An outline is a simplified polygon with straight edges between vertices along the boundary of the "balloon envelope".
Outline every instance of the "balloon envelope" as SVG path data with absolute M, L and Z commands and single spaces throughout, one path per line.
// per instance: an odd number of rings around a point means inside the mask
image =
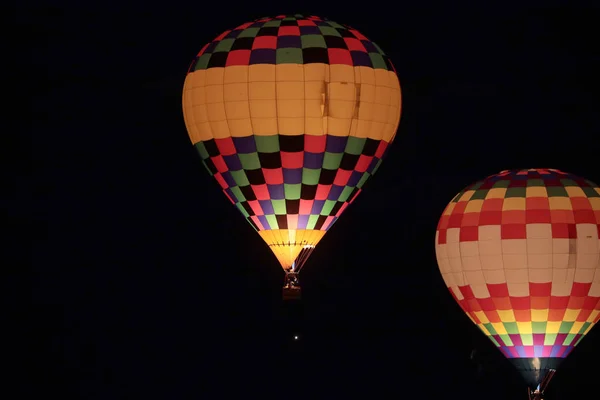
M 285 271 L 297 271 L 323 236 L 360 192 L 366 180 L 375 173 L 398 127 L 401 107 L 400 84 L 390 60 L 377 45 L 353 28 L 313 16 L 282 16 L 263 18 L 224 32 L 202 48 L 191 65 L 184 84 L 183 108 L 187 131 L 209 172 L 219 183 L 226 195 L 269 246 Z
M 452 295 L 469 317 L 520 371 L 531 388 L 535 388 L 544 378 L 546 371 L 557 368 L 559 364 L 600 318 L 600 190 L 596 184 L 571 174 L 551 169 L 530 169 L 501 172 L 465 188 L 448 204 L 439 222 L 435 239 L 436 254 L 442 276 Z

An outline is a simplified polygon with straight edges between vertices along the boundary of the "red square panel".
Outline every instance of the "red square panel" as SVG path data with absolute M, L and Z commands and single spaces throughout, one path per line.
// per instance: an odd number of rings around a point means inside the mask
M 250 60 L 251 50 L 234 50 L 229 52 L 227 58 L 225 66 L 248 65 Z
M 300 36 L 300 31 L 299 26 L 280 26 L 278 32 L 278 36 Z
M 336 48 L 327 48 L 328 52 L 329 60 L 330 64 L 336 64 L 353 65 L 353 62 L 351 54 L 349 50 Z
M 305 151 L 308 152 L 320 154 L 318 153 L 324 153 L 326 148 L 326 141 L 327 135 L 310 135 L 306 134 L 304 138 L 305 142 Z
M 304 156 L 304 152 L 289 152 L 281 151 L 280 154 L 282 167 L 288 169 L 298 169 L 303 167 Z
M 263 175 L 265 179 L 266 184 L 275 185 L 284 183 L 283 170 L 282 168 L 272 169 L 270 169 L 262 168 Z
M 277 37 L 275 36 L 259 36 L 255 38 L 253 42 L 252 49 L 276 49 L 277 47 Z

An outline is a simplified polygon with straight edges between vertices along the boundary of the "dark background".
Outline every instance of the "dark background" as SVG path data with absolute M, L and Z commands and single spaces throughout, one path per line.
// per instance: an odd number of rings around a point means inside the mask
M 457 7 L 422 2 L 389 3 L 265 2 L 130 2 L 120 5 L 103 2 L 54 2 L 55 6 L 23 4 L 16 13 L 17 25 L 31 42 L 25 59 L 32 68 L 29 119 L 33 134 L 34 169 L 39 179 L 33 220 L 45 228 L 33 232 L 34 358 L 31 363 L 44 375 L 40 383 L 47 394 L 67 399 L 187 399 L 271 395 L 313 398 L 411 398 L 510 399 L 526 398 L 525 389 L 512 367 L 454 303 L 441 278 L 435 261 L 434 236 L 439 216 L 450 199 L 467 184 L 504 169 L 539 167 L 557 168 L 600 182 L 598 72 L 598 8 L 560 7 L 558 2 L 545 2 L 545 6 Z M 182 117 L 181 94 L 187 67 L 201 47 L 221 32 L 258 17 L 298 12 L 320 15 L 354 27 L 379 44 L 395 63 L 403 91 L 403 111 L 399 131 L 384 163 L 364 191 L 320 243 L 302 272 L 303 304 L 298 310 L 281 302 L 282 271 L 273 255 L 207 174 L 189 140 Z M 593 363 L 600 355 L 600 332 L 592 331 L 569 357 L 552 382 L 547 399 L 571 400 L 589 392 L 597 373 Z

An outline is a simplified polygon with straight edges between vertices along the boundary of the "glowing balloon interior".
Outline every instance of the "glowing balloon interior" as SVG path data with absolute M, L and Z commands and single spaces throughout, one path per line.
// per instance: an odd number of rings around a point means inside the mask
M 224 32 L 202 48 L 191 65 L 184 84 L 183 103 L 184 117 L 189 135 L 211 175 L 217 180 L 225 194 L 269 246 L 286 272 L 297 273 L 320 240 L 360 192 L 367 179 L 377 171 L 398 127 L 401 107 L 400 84 L 391 62 L 379 47 L 353 28 L 317 17 L 296 15 L 260 19 Z
M 554 372 L 560 363 L 600 318 L 600 190 L 596 184 L 571 174 L 551 169 L 530 169 L 515 171 L 504 171 L 467 187 L 448 204 L 439 222 L 435 240 L 437 259 L 442 276 L 452 295 L 469 317 L 521 372 L 531 388 L 547 384 L 546 375 Z

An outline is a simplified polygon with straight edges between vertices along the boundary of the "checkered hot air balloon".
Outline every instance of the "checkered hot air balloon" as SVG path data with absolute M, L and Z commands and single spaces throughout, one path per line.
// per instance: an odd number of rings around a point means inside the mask
M 442 276 L 452 295 L 469 317 L 491 340 L 522 374 L 530 389 L 530 398 L 538 399 L 562 360 L 566 357 L 600 318 L 600 190 L 597 185 L 585 179 L 554 169 L 530 169 L 524 170 L 504 171 L 469 186 L 459 193 L 447 206 L 439 222 L 435 239 L 436 254 Z
M 299 293 L 297 274 L 314 248 L 357 195 L 369 177 L 376 172 L 398 128 L 401 110 L 401 92 L 398 78 L 390 60 L 377 45 L 355 29 L 316 16 L 282 15 L 272 18 L 262 18 L 226 31 L 204 46 L 192 63 L 185 80 L 183 95 L 183 111 L 188 132 L 206 167 L 222 188 L 225 194 L 269 246 L 286 272 L 286 293 Z

